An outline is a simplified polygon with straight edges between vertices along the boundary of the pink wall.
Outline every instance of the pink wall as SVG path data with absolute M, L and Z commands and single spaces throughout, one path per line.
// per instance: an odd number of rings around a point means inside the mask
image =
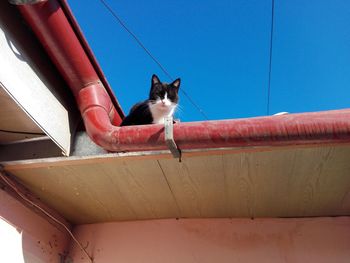
M 86 245 L 89 253 L 93 255 L 95 263 L 125 262 L 132 263 L 150 262 L 155 263 L 173 262 L 192 263 L 197 262 L 206 263 L 221 262 L 239 263 L 252 262 L 338 262 L 350 262 L 350 217 L 340 217 L 336 218 L 284 219 L 198 219 L 141 221 L 83 225 L 76 227 L 75 232 L 81 242 Z M 75 263 L 89 262 L 77 248 L 73 247 L 70 254 Z
M 41 263 L 60 262 L 60 254 L 64 253 L 69 244 L 69 237 L 66 233 L 59 230 L 42 217 L 38 215 L 25 206 L 16 199 L 0 189 L 0 216 L 2 236 L 0 233 L 0 242 L 2 245 L 0 251 L 7 251 L 10 257 L 16 255 L 21 254 L 20 258 L 22 258 L 24 263 Z M 20 241 L 19 247 L 15 242 L 6 242 L 5 237 L 11 239 Z M 3 258 L 4 253 L 1 253 L 0 258 L 0 262 L 14 262 Z M 13 231 L 15 226 L 17 232 Z
M 261 262 L 325 262 L 350 262 L 350 217 L 339 217 L 337 218 L 280 219 L 203 219 L 157 220 L 96 224 L 76 226 L 74 232 L 83 245 L 94 258 L 94 263 L 109 263 L 118 262 L 139 263 L 150 262 L 154 263 L 173 262 L 191 263 L 200 262 L 240 263 Z M 16 254 L 21 254 L 24 263 L 39 263 L 60 262 L 60 254 L 64 253 L 69 243 L 69 238 L 67 234 L 59 230 L 42 217 L 33 212 L 7 193 L 0 189 L 0 241 L 2 253 L 1 258 L 7 262 L 4 258 L 4 251 L 12 250 Z M 84 254 L 73 244 L 69 256 L 73 261 L 66 262 L 83 263 L 89 262 Z M 14 237 L 19 243 L 10 242 L 9 237 Z

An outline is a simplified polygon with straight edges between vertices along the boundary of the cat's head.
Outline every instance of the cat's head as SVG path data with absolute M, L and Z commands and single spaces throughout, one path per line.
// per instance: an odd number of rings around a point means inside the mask
M 180 85 L 180 78 L 176 79 L 176 80 L 169 84 L 165 83 L 162 83 L 156 75 L 152 76 L 151 88 L 149 96 L 149 99 L 154 106 L 158 108 L 156 109 L 167 111 L 167 110 L 175 108 L 177 106 L 179 98 L 178 93 Z

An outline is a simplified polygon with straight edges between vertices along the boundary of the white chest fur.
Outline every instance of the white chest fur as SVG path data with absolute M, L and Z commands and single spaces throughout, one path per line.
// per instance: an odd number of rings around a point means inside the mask
M 165 117 L 169 117 L 173 115 L 176 107 L 174 106 L 167 107 L 166 109 L 152 105 L 151 104 L 150 110 L 152 114 L 154 124 L 164 124 L 164 119 Z
M 151 103 L 149 103 L 149 107 L 153 118 L 153 124 L 164 124 L 164 119 L 165 117 L 169 117 L 173 115 L 176 107 L 176 105 L 171 102 L 167 97 L 167 94 L 165 94 L 165 96 L 163 100 L 159 99 L 153 104 Z

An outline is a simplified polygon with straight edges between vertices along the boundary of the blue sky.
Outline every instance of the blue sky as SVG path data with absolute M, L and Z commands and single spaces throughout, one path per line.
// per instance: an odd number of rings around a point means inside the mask
M 182 81 L 181 86 L 207 115 L 211 119 L 227 119 L 267 115 L 267 102 L 270 50 L 271 0 L 138 0 L 119 1 L 105 0 L 174 78 L 180 77 Z M 291 113 L 345 108 L 349 107 L 350 95 L 350 0 L 275 0 L 270 103 L 269 114 L 287 110 Z M 134 40 L 116 21 L 99 0 L 71 0 L 69 3 L 87 39 L 126 114 L 133 104 L 147 98 L 150 86 L 151 74 L 156 73 L 162 81 L 169 82 L 168 78 L 137 44 Z M 181 108 L 176 115 L 182 121 L 196 121 L 205 119 L 181 92 L 180 95 Z

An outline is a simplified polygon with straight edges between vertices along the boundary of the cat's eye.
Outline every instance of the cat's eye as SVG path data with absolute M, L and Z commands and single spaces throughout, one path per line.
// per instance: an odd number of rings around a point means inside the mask
M 165 91 L 159 91 L 157 94 L 158 97 L 163 98 L 164 98 L 165 94 Z

